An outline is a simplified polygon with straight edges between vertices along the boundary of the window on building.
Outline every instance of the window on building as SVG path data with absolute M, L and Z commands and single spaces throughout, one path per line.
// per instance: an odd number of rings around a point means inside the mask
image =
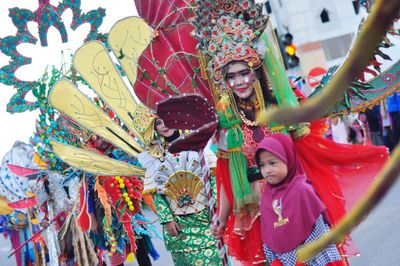
M 348 35 L 344 35 L 337 37 L 321 41 L 322 46 L 325 56 L 328 61 L 343 57 L 345 56 L 348 51 L 352 41 L 354 35 L 352 34 L 346 34 Z
M 352 1 L 353 6 L 355 13 L 355 14 L 359 14 L 360 9 L 360 5 L 359 1 L 355 0 L 357 1 Z
M 320 16 L 322 23 L 326 23 L 330 21 L 329 14 L 327 10 L 325 9 L 323 9 L 320 15 Z
M 270 5 L 270 1 L 266 1 L 265 3 L 265 7 L 267 14 L 271 14 L 272 12 L 271 6 Z

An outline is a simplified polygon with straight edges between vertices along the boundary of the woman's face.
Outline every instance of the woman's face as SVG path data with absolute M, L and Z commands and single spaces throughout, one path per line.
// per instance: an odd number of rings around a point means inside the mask
M 155 126 L 156 131 L 162 136 L 165 137 L 171 137 L 174 133 L 175 130 L 174 129 L 170 129 L 166 127 L 162 119 L 156 119 Z
M 225 78 L 228 85 L 232 90 L 236 96 L 242 99 L 246 99 L 250 97 L 254 94 L 254 89 L 253 84 L 256 78 L 254 71 L 250 70 L 245 63 L 241 62 L 235 62 L 227 65 L 227 72 Z

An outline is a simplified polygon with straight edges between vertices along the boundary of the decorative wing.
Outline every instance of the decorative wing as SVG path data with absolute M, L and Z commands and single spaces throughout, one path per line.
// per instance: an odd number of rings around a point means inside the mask
M 111 159 L 96 153 L 74 147 L 67 145 L 54 141 L 52 141 L 52 145 L 54 150 L 57 155 L 70 165 L 74 167 L 93 174 L 98 175 L 114 176 L 117 175 L 125 176 L 144 175 L 144 171 L 143 169 L 130 164 L 125 163 L 115 160 Z
M 87 129 L 100 136 L 127 153 L 136 157 L 143 150 L 141 145 L 136 141 L 135 137 L 146 143 L 152 138 L 155 116 L 151 114 L 149 109 L 137 103 L 123 79 L 121 74 L 113 62 L 106 47 L 100 42 L 95 41 L 84 44 L 76 53 L 73 60 L 75 68 L 109 109 L 123 122 L 121 127 L 101 109 L 90 100 L 71 83 L 65 80 L 58 81 L 50 93 L 49 102 L 63 114 L 71 118 Z M 112 29 L 109 42 L 116 56 L 121 63 L 129 78 L 130 82 L 135 83 L 136 77 L 137 59 L 151 40 L 151 30 L 141 18 L 130 17 L 119 21 Z M 82 170 L 101 175 L 122 175 L 145 174 L 141 169 L 130 165 L 124 165 L 116 160 L 112 160 L 104 156 L 65 145 L 60 149 L 60 143 L 53 142 L 56 147 L 58 156 L 73 166 Z M 129 132 L 125 132 L 126 127 Z
M 94 133 L 103 137 L 114 145 L 135 156 L 142 151 L 142 147 L 138 143 L 134 141 L 133 137 L 116 124 L 97 106 L 91 101 L 70 82 L 66 80 L 60 80 L 54 86 L 49 95 L 49 103 L 62 113 L 76 121 L 83 126 Z
M 135 84 L 137 77 L 137 69 L 138 59 L 140 55 L 148 45 L 151 39 L 151 29 L 143 19 L 136 17 L 129 17 L 119 21 L 111 28 L 108 41 L 111 48 L 121 65 L 131 84 Z M 128 97 L 124 98 L 122 103 L 128 106 L 123 108 L 119 107 L 119 103 L 116 99 L 108 97 L 108 99 L 105 94 L 101 97 L 110 105 L 118 104 L 113 108 L 117 113 L 127 124 L 130 130 L 132 130 L 144 143 L 148 143 L 153 138 L 153 126 L 152 122 L 154 118 L 149 109 L 141 104 L 137 104 L 133 99 L 127 87 L 123 86 L 120 88 L 115 88 L 123 91 L 120 92 L 122 96 L 128 95 Z M 105 55 L 109 56 L 106 52 Z
M 141 125 L 136 125 L 134 119 L 137 110 L 144 107 L 139 107 L 114 64 L 105 46 L 101 43 L 97 41 L 87 43 L 76 51 L 74 59 L 74 65 L 77 70 L 85 79 L 97 94 L 107 105 L 124 123 L 133 134 L 144 142 L 142 135 L 147 131 L 154 117 L 149 114 L 141 118 L 147 121 Z M 136 74 L 136 65 L 134 58 L 144 50 L 150 40 L 150 32 L 145 30 L 140 30 L 140 23 L 135 23 L 140 32 L 139 42 L 131 40 L 131 44 L 124 50 L 131 50 L 125 54 L 129 57 L 120 56 L 124 63 L 124 68 L 134 81 Z M 124 32 L 126 35 L 124 39 L 133 38 L 134 34 L 128 30 Z M 122 37 L 114 31 L 113 36 Z M 128 58 L 132 58 L 129 63 Z M 124 23 L 127 21 L 123 21 L 119 23 Z
M 121 20 L 112 29 L 109 36 L 109 42 L 113 51 L 120 62 L 134 88 L 135 93 L 141 102 L 151 109 L 156 109 L 156 103 L 170 96 L 180 95 L 186 93 L 196 93 L 202 95 L 210 101 L 214 101 L 213 94 L 206 76 L 202 77 L 200 73 L 205 73 L 206 64 L 204 58 L 199 56 L 196 48 L 198 40 L 190 36 L 194 28 L 188 21 L 194 14 L 192 7 L 192 0 L 182 1 L 174 1 L 170 0 L 164 1 L 157 0 L 143 1 L 136 0 L 136 5 L 139 13 L 153 29 L 152 35 L 148 25 L 141 18 L 130 18 Z M 136 74 L 136 65 L 139 69 Z M 145 47 L 146 42 L 150 43 Z
M 363 111 L 367 108 L 372 108 L 374 105 L 379 104 L 380 100 L 385 98 L 395 92 L 400 90 L 399 80 L 400 68 L 400 59 L 390 68 L 381 74 L 381 63 L 378 61 L 386 60 L 388 61 L 393 60 L 384 52 L 384 48 L 388 48 L 394 45 L 389 38 L 389 36 L 396 36 L 400 35 L 400 32 L 395 23 L 399 18 L 399 16 L 393 20 L 392 26 L 386 31 L 386 35 L 376 49 L 372 58 L 367 66 L 363 69 L 363 73 L 352 83 L 344 94 L 343 99 L 336 104 L 327 112 L 326 116 L 337 114 L 342 114 L 346 113 Z M 332 77 L 341 66 L 333 66 L 328 72 L 321 81 L 321 85 L 309 96 L 312 97 L 318 94 L 323 90 L 323 86 L 327 84 Z M 368 13 L 370 13 L 373 1 L 359 1 L 366 8 Z M 357 38 L 364 25 L 364 21 L 362 21 L 359 26 L 359 30 L 354 38 Z M 366 82 L 366 74 L 374 76 L 374 78 Z M 352 52 L 352 47 L 347 56 Z
M 328 116 L 336 114 L 341 114 L 353 112 L 365 111 L 366 108 L 372 108 L 374 105 L 379 104 L 380 100 L 383 99 L 397 91 L 400 91 L 400 60 L 389 69 L 365 83 L 357 82 L 353 82 L 352 86 L 346 92 L 343 99 L 331 108 L 326 115 Z M 320 86 L 309 96 L 312 97 L 318 94 L 323 90 L 323 86 Z M 322 79 L 326 82 L 333 75 L 332 71 L 328 71 L 327 76 Z M 337 69 L 336 67 L 333 71 Z

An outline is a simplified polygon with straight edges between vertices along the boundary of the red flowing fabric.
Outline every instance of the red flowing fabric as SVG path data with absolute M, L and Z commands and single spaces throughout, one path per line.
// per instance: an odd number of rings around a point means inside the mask
M 389 156 L 387 148 L 382 146 L 354 145 L 339 144 L 324 138 L 320 134 L 323 123 L 323 120 L 313 123 L 310 134 L 294 141 L 299 158 L 309 179 L 318 195 L 326 206 L 329 221 L 334 227 L 345 214 L 360 198 L 366 191 L 382 168 Z M 349 239 L 342 246 L 338 246 L 344 255 L 357 255 L 358 251 Z
M 251 265 L 264 265 L 266 260 L 265 257 L 261 237 L 261 233 L 260 218 L 258 217 L 254 222 L 252 228 L 243 235 L 236 234 L 233 230 L 234 228 L 235 218 L 232 211 L 227 222 L 224 238 L 224 242 L 228 247 L 228 255 L 233 257 L 237 260 L 242 262 L 246 265 L 250 264 Z M 233 194 L 229 174 L 229 164 L 228 159 L 218 158 L 217 162 L 216 173 L 217 178 L 218 202 L 220 202 L 220 190 L 222 186 L 229 201 L 231 206 L 233 206 L 234 202 Z

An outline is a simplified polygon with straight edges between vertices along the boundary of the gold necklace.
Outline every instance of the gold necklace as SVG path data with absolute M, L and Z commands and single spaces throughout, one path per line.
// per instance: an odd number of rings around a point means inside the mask
M 255 127 L 259 126 L 259 122 L 257 121 L 252 121 L 246 118 L 245 113 L 241 110 L 240 109 L 240 113 L 239 115 L 241 119 L 244 124 L 250 127 Z

